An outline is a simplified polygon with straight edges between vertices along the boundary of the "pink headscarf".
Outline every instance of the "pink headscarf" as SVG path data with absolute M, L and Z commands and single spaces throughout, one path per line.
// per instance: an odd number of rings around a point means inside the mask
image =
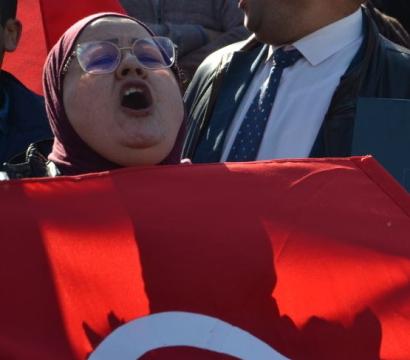
M 63 175 L 72 175 L 93 172 L 97 172 L 115 169 L 121 167 L 120 165 L 113 163 L 99 155 L 84 142 L 76 132 L 69 121 L 66 114 L 63 101 L 63 69 L 67 60 L 73 51 L 76 41 L 86 27 L 92 22 L 100 18 L 107 17 L 117 17 L 126 18 L 136 22 L 142 26 L 152 35 L 154 35 L 152 31 L 144 24 L 131 17 L 116 13 L 99 13 L 87 17 L 77 22 L 66 31 L 52 49 L 47 58 L 44 69 L 43 78 L 43 83 L 46 109 L 51 128 L 55 137 L 52 151 L 49 157 L 57 166 Z M 174 147 L 169 155 L 161 164 L 168 164 L 179 163 L 182 149 L 182 143 L 185 131 L 185 119 L 180 130 Z M 178 71 L 176 67 L 173 70 L 178 79 Z

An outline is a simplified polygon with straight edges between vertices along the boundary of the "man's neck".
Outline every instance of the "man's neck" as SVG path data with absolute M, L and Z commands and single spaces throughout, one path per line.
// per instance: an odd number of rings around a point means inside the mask
M 294 43 L 315 32 L 347 17 L 355 13 L 361 6 L 354 7 L 350 7 L 342 10 L 334 11 L 328 10 L 330 12 L 319 15 L 315 14 L 314 16 L 305 15 L 305 22 L 300 21 L 298 25 L 294 30 L 286 39 L 282 39 L 278 42 L 279 41 L 262 41 L 267 43 L 276 47 Z

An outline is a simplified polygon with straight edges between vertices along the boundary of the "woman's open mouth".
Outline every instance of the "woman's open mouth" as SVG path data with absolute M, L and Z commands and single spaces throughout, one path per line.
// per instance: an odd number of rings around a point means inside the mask
M 148 87 L 144 82 L 136 81 L 134 82 L 128 82 L 122 87 L 120 97 L 120 101 L 122 108 L 126 110 L 135 116 L 143 116 L 149 113 L 152 107 L 153 101 L 150 89 Z

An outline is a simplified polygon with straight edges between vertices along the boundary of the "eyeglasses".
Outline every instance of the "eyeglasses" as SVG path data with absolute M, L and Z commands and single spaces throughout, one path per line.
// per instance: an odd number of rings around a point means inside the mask
M 130 50 L 142 67 L 152 70 L 159 69 L 170 68 L 175 62 L 175 48 L 173 43 L 168 37 L 151 37 L 136 40 L 131 47 L 119 47 L 114 43 L 107 41 L 95 41 L 78 44 L 76 48 L 67 60 L 63 70 L 63 75 L 67 72 L 73 57 L 76 56 L 80 66 L 84 72 L 92 74 L 106 74 L 114 72 L 121 62 L 121 50 Z

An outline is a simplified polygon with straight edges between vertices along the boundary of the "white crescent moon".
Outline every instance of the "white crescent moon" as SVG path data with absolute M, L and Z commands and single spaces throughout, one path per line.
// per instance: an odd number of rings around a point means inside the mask
M 222 354 L 233 356 L 243 360 L 286 360 L 287 358 L 277 352 L 265 343 L 244 330 L 233 326 L 221 320 L 208 316 L 184 312 L 164 312 L 137 319 L 128 323 L 117 329 L 104 340 L 89 357 L 90 360 L 135 360 L 152 350 L 169 347 L 185 346 L 207 350 Z

